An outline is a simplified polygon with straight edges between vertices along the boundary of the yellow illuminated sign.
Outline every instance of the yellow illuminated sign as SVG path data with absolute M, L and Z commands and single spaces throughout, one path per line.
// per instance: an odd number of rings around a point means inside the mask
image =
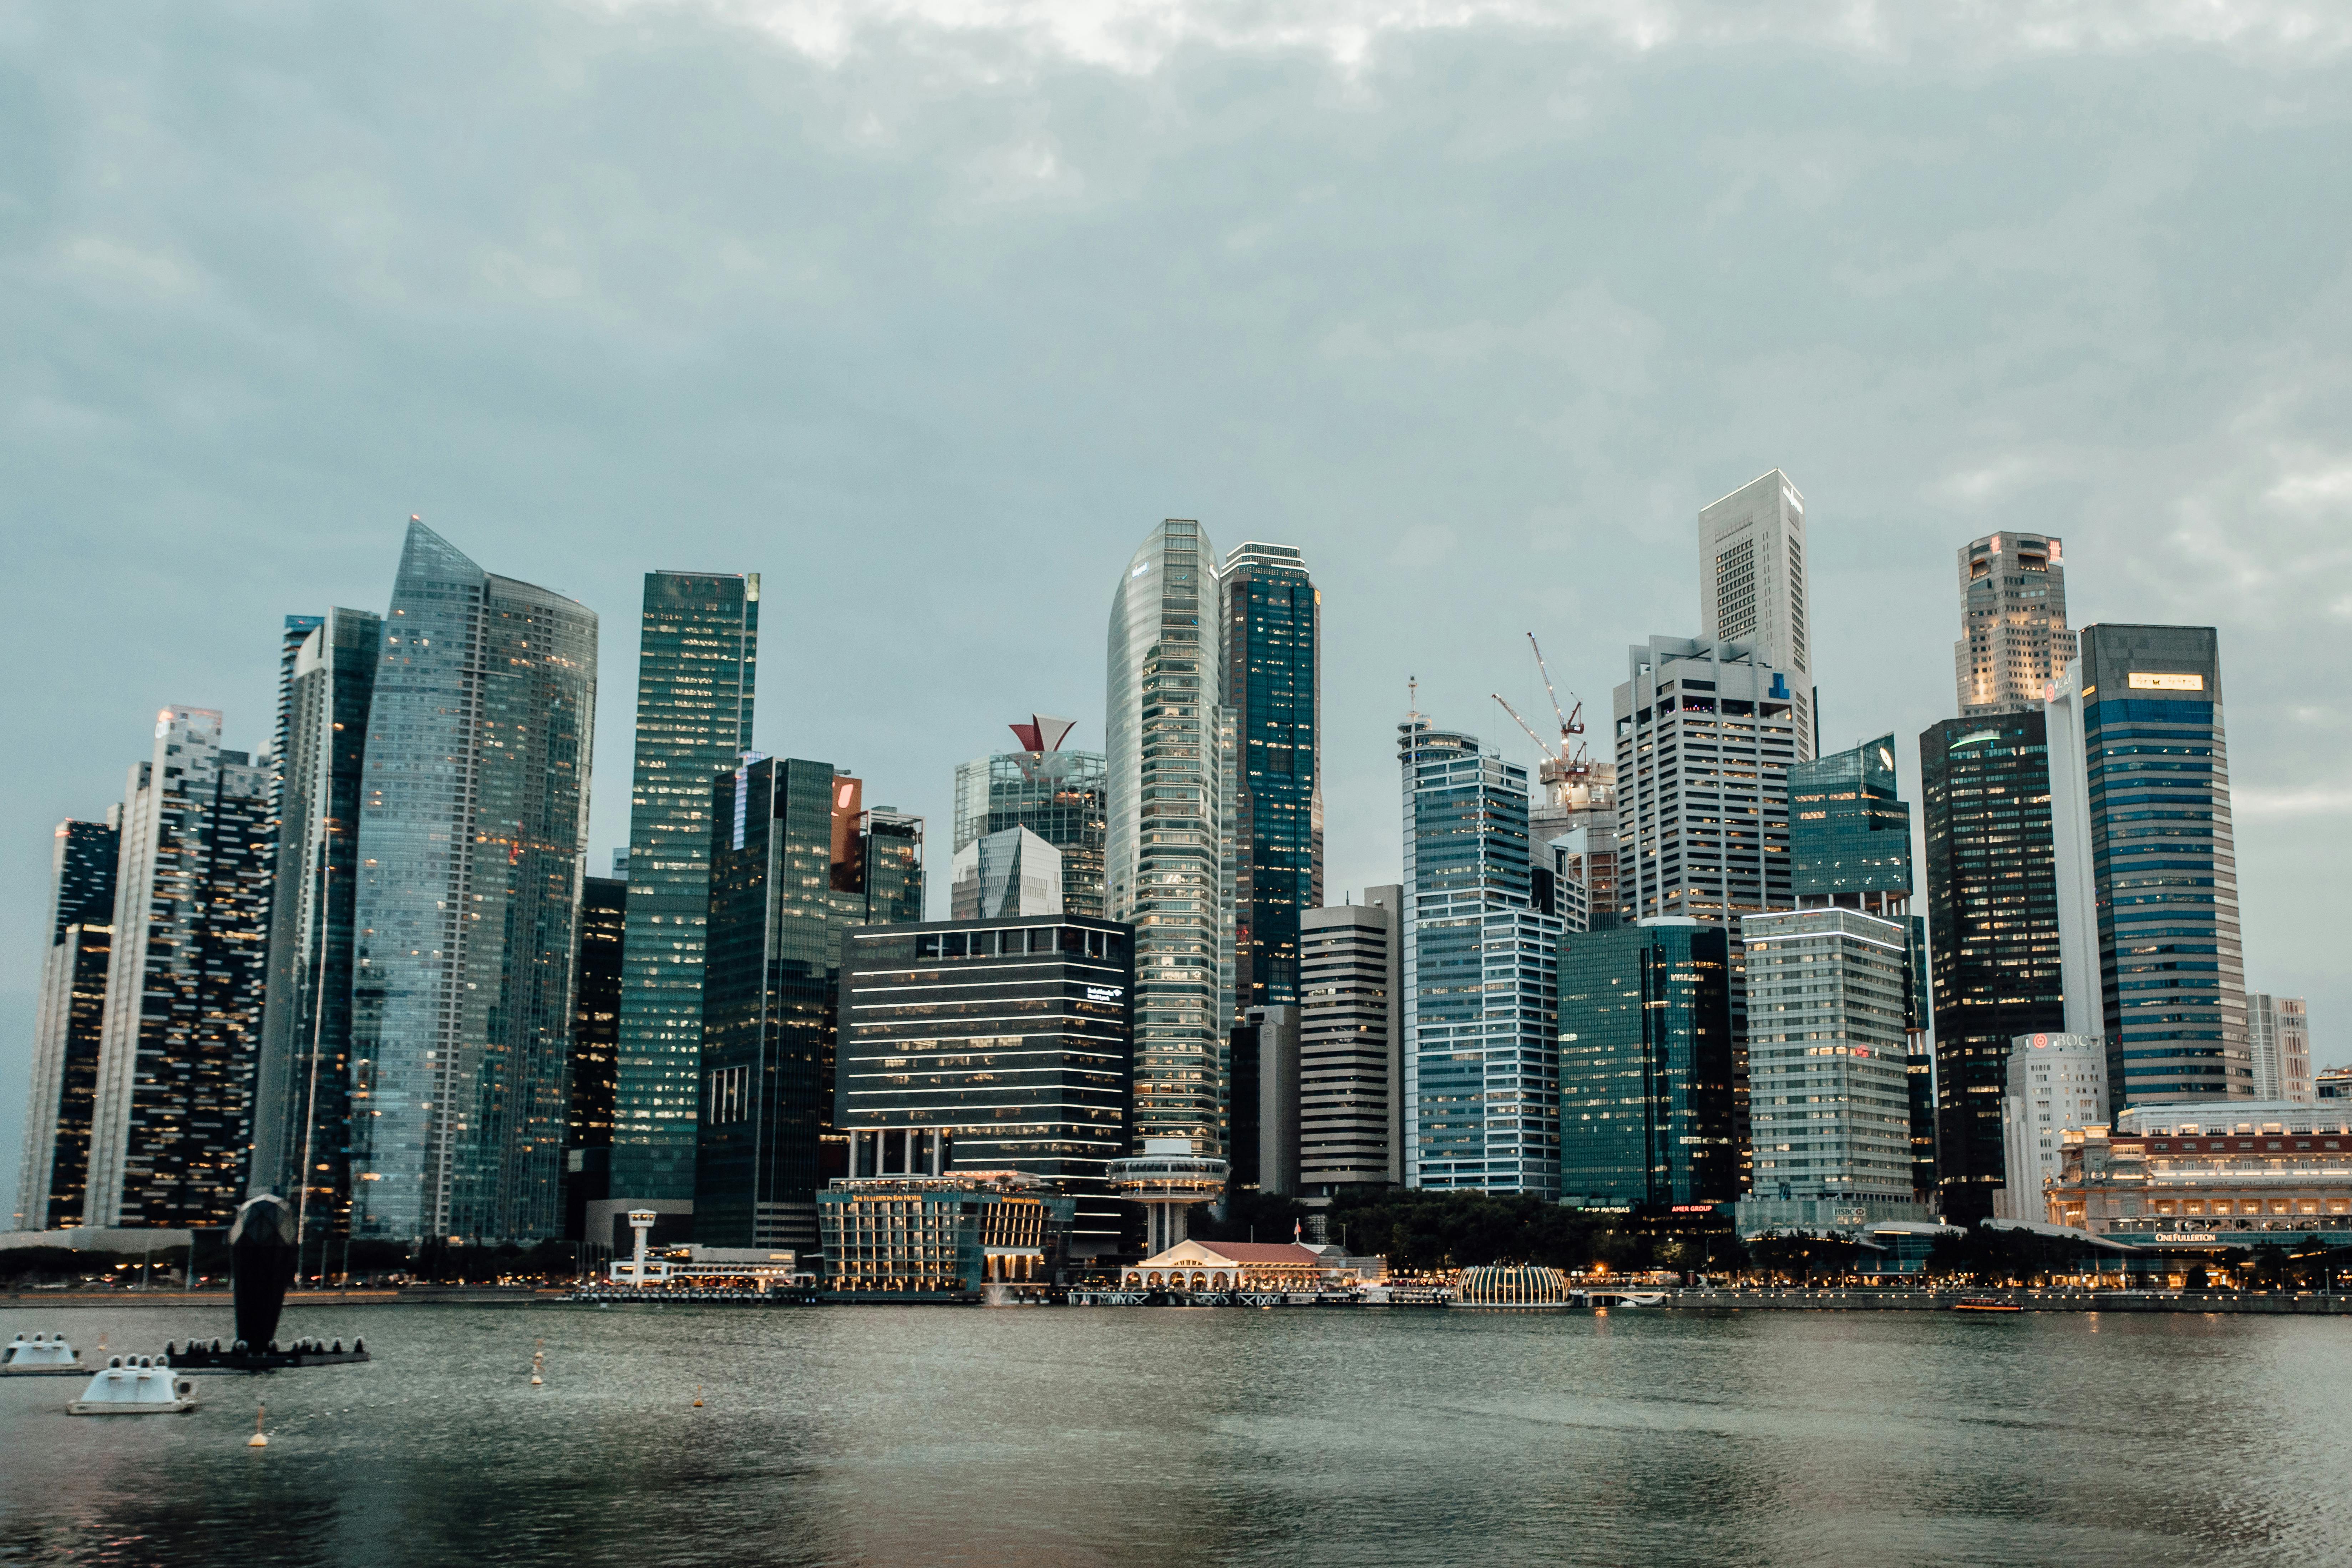
M 2198 674 L 2150 673 L 2130 672 L 2126 679 L 2130 689 L 2180 691 L 2202 691 L 2204 688 L 2203 677 Z

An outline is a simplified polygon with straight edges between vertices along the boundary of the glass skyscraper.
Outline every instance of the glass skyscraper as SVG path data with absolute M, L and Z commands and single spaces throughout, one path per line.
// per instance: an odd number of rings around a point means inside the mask
M 1943 721 L 1920 735 L 1926 872 L 1936 1064 L 1940 1211 L 1958 1224 L 1990 1216 L 1995 1190 L 2006 1181 L 2000 1113 L 2011 1042 L 2020 1036 L 2065 1033 L 2045 718 L 2036 711 Z
M 1691 919 L 1668 917 L 1630 926 L 1566 934 L 1559 950 L 1559 1005 L 1560 1190 L 1562 1201 L 1580 1206 L 1624 1209 L 1649 1205 L 1727 1203 L 1738 1194 L 1739 1175 L 1732 1118 L 1727 933 Z
M 122 817 L 112 937 L 93 1108 L 85 1225 L 174 1227 L 225 1227 L 245 1197 L 274 858 L 269 773 L 241 752 L 222 749 L 222 715 L 213 710 L 171 706 L 158 714 L 152 758 L 131 770 Z
M 2110 1109 L 2253 1097 L 2253 1085 L 2217 633 L 2210 627 L 2095 625 L 2081 631 L 2079 658 L 2054 689 L 2048 710 L 2057 890 L 2070 1033 L 2099 1036 L 2107 1042 Z
M 1320 769 L 1319 596 L 1298 551 L 1288 546 L 1244 542 L 1227 556 L 1222 576 L 1224 702 L 1235 723 L 1235 1007 L 1298 1004 L 1300 915 L 1322 904 L 1322 804 Z
M 959 855 L 979 839 L 1015 827 L 1026 828 L 1061 853 L 1062 910 L 1075 916 L 1101 919 L 1105 909 L 1104 874 L 1108 822 L 1107 760 L 1103 752 L 1056 749 L 1068 726 L 1041 731 L 1040 726 L 1060 721 L 1034 720 L 1030 726 L 1013 726 L 1024 740 L 1035 740 L 1037 748 L 974 758 L 956 769 L 951 853 Z
M 80 1225 L 83 1215 L 107 975 L 111 950 L 121 812 L 117 806 L 105 821 L 63 821 L 55 829 L 47 934 L 37 1005 L 31 1080 L 26 1100 L 15 1229 L 39 1230 Z
M 1188 1138 L 1197 1153 L 1221 1158 L 1225 1140 L 1226 1048 L 1234 1013 L 1234 724 L 1224 704 L 1217 556 L 1196 521 L 1169 519 L 1154 529 L 1131 558 L 1114 597 L 1108 639 L 1106 914 L 1135 931 L 1137 1064 L 1136 1138 Z
M 610 1196 L 618 1199 L 684 1200 L 694 1194 L 697 1142 L 695 1133 L 711 837 L 711 780 L 736 766 L 752 742 L 760 576 L 656 571 L 645 577 L 636 704 L 623 984 L 620 1001 Z
M 487 573 L 428 528 L 412 519 L 394 588 L 370 714 L 360 814 L 352 1029 L 352 1234 L 362 1237 L 506 1241 L 555 1237 L 562 1223 L 558 1185 L 566 1116 L 563 1071 L 572 1022 L 572 965 L 583 868 L 595 692 L 597 617 L 583 606 L 548 590 Z
M 610 1199 L 623 953 L 626 925 L 626 879 L 584 877 L 573 992 L 573 1023 L 567 1080 L 567 1119 L 564 1163 L 564 1235 L 570 1239 L 604 1242 L 605 1237 L 587 1236 L 587 1205 Z
M 787 1247 L 812 1253 L 819 1243 L 814 1194 L 826 1175 L 845 1174 L 846 1149 L 836 1142 L 834 1099 L 841 937 L 853 927 L 919 921 L 923 904 L 920 819 L 885 809 L 864 810 L 861 782 L 822 762 L 755 757 L 715 781 L 712 798 L 712 846 L 693 1226 L 698 1242 L 721 1247 Z M 837 1164 L 826 1169 L 829 1145 Z
M 1555 1196 L 1559 1189 L 1559 1046 L 1557 1029 L 1558 950 L 1564 922 L 1531 902 L 1527 770 L 1482 752 L 1475 736 L 1432 730 L 1417 714 L 1399 728 L 1404 815 L 1403 921 L 1405 1184 L 1412 1187 L 1475 1189 Z
M 382 617 L 369 612 L 336 607 L 326 616 L 288 616 L 289 632 L 302 631 L 281 671 L 277 785 L 278 851 L 255 1111 L 252 1188 L 279 1194 L 296 1207 L 302 1239 L 346 1234 L 349 1216 L 349 1089 L 358 834 L 363 763 L 374 679 L 382 656 Z
M 848 1175 L 857 1178 L 1013 1170 L 1049 1180 L 1055 1191 L 1077 1200 L 1069 1239 L 1073 1254 L 1089 1258 L 1118 1251 L 1125 1209 L 1108 1195 L 1107 1166 L 1128 1152 L 1133 1092 L 1129 931 L 1121 925 L 1066 917 L 941 922 L 849 931 L 842 961 L 835 1105 L 839 1130 L 848 1142 Z

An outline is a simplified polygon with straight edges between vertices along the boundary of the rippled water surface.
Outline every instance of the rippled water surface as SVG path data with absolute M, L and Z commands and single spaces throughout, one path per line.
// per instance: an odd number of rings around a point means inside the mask
M 364 1335 L 377 1360 L 362 1366 L 197 1382 L 205 1406 L 191 1417 L 69 1418 L 69 1379 L 0 1379 L 0 1563 L 1376 1564 L 2315 1563 L 2352 1562 L 2352 1321 L 2054 1315 L 1973 1321 L 1947 1314 L 1488 1315 L 1445 1311 L 373 1307 L 290 1311 L 282 1334 Z M 0 1310 L 0 1335 L 56 1329 L 118 1352 L 228 1331 L 225 1310 Z M 245 1448 L 257 1399 L 268 1402 L 269 1447 Z M 548 1384 L 527 1385 L 533 1342 L 545 1338 Z

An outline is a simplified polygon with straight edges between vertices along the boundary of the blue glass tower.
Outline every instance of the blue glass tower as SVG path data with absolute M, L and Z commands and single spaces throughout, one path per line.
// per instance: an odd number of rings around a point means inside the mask
M 1298 551 L 1288 546 L 1244 542 L 1227 556 L 1223 576 L 1225 702 L 1236 724 L 1235 1006 L 1238 1015 L 1256 1006 L 1298 1003 L 1299 916 L 1322 903 L 1322 813 L 1319 760 L 1319 597 Z
M 752 743 L 760 576 L 656 571 L 645 577 L 635 720 L 630 848 L 613 1115 L 612 1198 L 682 1201 L 693 1197 L 709 868 L 711 779 L 735 766 Z
M 1722 928 L 1669 916 L 1628 927 L 1568 934 L 1560 949 L 1559 990 L 1560 1187 L 1563 1201 L 1595 1208 L 1726 1202 L 1737 1197 L 1739 1180 L 1733 1117 L 1728 935 Z
M 1431 730 L 1416 714 L 1399 729 L 1404 808 L 1404 1130 L 1406 1185 L 1557 1195 L 1559 1176 L 1559 1055 L 1556 1026 L 1559 917 L 1534 904 L 1527 829 L 1528 794 L 1526 770 L 1481 752 L 1475 736 Z
M 2067 1033 L 2102 1035 L 2107 1043 L 2110 1108 L 2251 1098 L 2253 1092 L 2218 640 L 2212 627 L 2096 625 L 2080 632 L 2080 656 L 2053 690 L 2049 714 L 2051 796 Z
M 391 1238 L 537 1239 L 561 1233 L 560 1173 L 576 922 L 583 875 L 597 651 L 597 617 L 582 605 L 541 588 L 487 573 L 428 528 L 412 519 L 393 594 L 371 708 L 361 803 L 352 1011 L 353 1235 Z

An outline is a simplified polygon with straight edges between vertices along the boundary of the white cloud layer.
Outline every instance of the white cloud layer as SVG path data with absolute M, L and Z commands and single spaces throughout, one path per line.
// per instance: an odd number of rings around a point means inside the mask
M 586 0 L 611 12 L 690 9 L 772 37 L 813 59 L 837 64 L 875 34 L 913 28 L 950 39 L 1008 43 L 1022 53 L 1132 73 L 1150 72 L 1184 51 L 1309 51 L 1352 68 L 1367 64 L 1381 47 L 1439 33 L 1557 36 L 1634 53 L 1801 42 L 1897 61 L 1933 52 L 1982 61 L 2188 47 L 2216 49 L 2283 65 L 2326 60 L 2352 45 L 2352 18 L 2341 5 L 2298 0 L 2092 0 L 1929 5 L 1895 0 L 1836 0 L 1765 5 L 1708 0 L 1306 0 L 1291 4 L 1169 0 L 1097 4 L 1083 0 Z

